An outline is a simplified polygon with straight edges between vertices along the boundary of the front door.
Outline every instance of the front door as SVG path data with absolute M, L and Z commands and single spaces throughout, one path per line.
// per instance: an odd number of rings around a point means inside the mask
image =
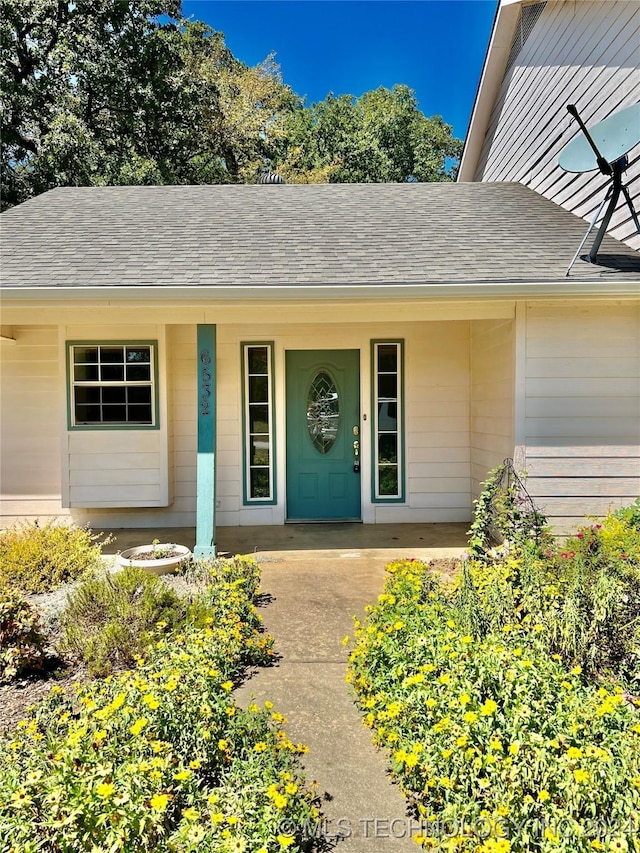
M 286 351 L 286 387 L 287 521 L 316 521 L 361 520 L 361 494 L 359 466 L 360 393 L 359 388 L 359 350 L 325 350 L 321 351 Z

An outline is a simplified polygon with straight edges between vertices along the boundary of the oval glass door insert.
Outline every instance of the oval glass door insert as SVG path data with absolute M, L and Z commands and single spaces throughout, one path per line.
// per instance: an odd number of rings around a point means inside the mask
M 325 454 L 331 449 L 337 437 L 339 421 L 339 401 L 337 387 L 329 374 L 325 370 L 321 370 L 316 373 L 311 383 L 307 396 L 307 427 L 312 443 L 320 453 Z

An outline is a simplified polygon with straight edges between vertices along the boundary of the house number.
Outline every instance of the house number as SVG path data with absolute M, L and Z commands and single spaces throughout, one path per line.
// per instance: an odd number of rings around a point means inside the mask
M 209 350 L 203 349 L 200 353 L 200 361 L 202 366 L 200 375 L 201 379 L 200 410 L 201 416 L 208 416 L 211 412 L 210 408 L 211 388 L 211 374 L 209 368 L 211 361 L 211 356 Z

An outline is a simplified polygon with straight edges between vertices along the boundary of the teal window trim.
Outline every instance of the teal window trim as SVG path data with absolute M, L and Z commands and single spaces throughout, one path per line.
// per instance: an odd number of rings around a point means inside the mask
M 396 339 L 371 340 L 371 396 L 372 404 L 371 433 L 371 501 L 376 504 L 403 503 L 406 499 L 405 424 L 404 401 L 404 339 Z M 396 374 L 397 372 L 396 409 L 397 426 L 395 431 L 381 430 L 379 423 L 379 362 L 379 347 L 393 344 L 397 349 Z M 379 473 L 380 467 L 378 455 L 379 445 L 379 436 L 386 432 L 396 433 L 397 437 L 397 494 L 389 495 L 380 494 L 379 483 Z
M 274 395 L 274 341 L 250 341 L 241 343 L 242 391 L 242 422 L 243 484 L 243 506 L 268 506 L 277 504 L 276 471 L 276 429 Z M 268 444 L 269 458 L 268 468 L 269 472 L 269 495 L 265 497 L 251 497 L 251 469 L 258 467 L 251 464 L 251 451 L 250 412 L 249 353 L 252 348 L 267 348 L 267 403 L 269 438 Z
M 125 431 L 156 430 L 160 429 L 158 389 L 158 341 L 133 339 L 121 340 L 101 340 L 76 340 L 66 341 L 66 377 L 67 399 L 67 426 L 69 431 Z M 153 420 L 151 424 L 137 423 L 118 423 L 102 422 L 75 424 L 74 390 L 76 386 L 74 375 L 74 364 L 73 351 L 75 347 L 99 347 L 117 346 L 140 347 L 149 347 L 151 362 L 151 408 Z M 115 383 L 119 387 L 132 383 L 122 382 Z M 105 386 L 103 382 L 95 382 L 99 386 Z

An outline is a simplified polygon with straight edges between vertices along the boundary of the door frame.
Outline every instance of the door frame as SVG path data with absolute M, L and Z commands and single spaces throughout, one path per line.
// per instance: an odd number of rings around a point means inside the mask
M 283 471 L 284 479 L 284 522 L 289 524 L 302 523 L 363 523 L 363 501 L 364 497 L 362 464 L 363 460 L 362 446 L 363 432 L 363 413 L 362 351 L 360 347 L 333 347 L 329 348 L 307 348 L 293 347 L 283 349 L 284 374 L 284 396 L 283 441 L 284 445 L 282 457 L 284 461 Z M 357 423 L 359 427 L 360 457 L 360 467 L 358 493 L 358 515 L 345 517 L 340 516 L 321 518 L 289 518 L 289 495 L 290 449 L 288 439 L 289 415 L 289 407 L 288 403 L 290 374 L 287 364 L 289 353 L 315 353 L 320 354 L 324 352 L 329 353 L 336 352 L 357 354 L 357 366 L 354 370 L 353 379 L 357 385 L 358 397 L 358 414 Z M 348 441 L 350 437 L 344 437 Z

